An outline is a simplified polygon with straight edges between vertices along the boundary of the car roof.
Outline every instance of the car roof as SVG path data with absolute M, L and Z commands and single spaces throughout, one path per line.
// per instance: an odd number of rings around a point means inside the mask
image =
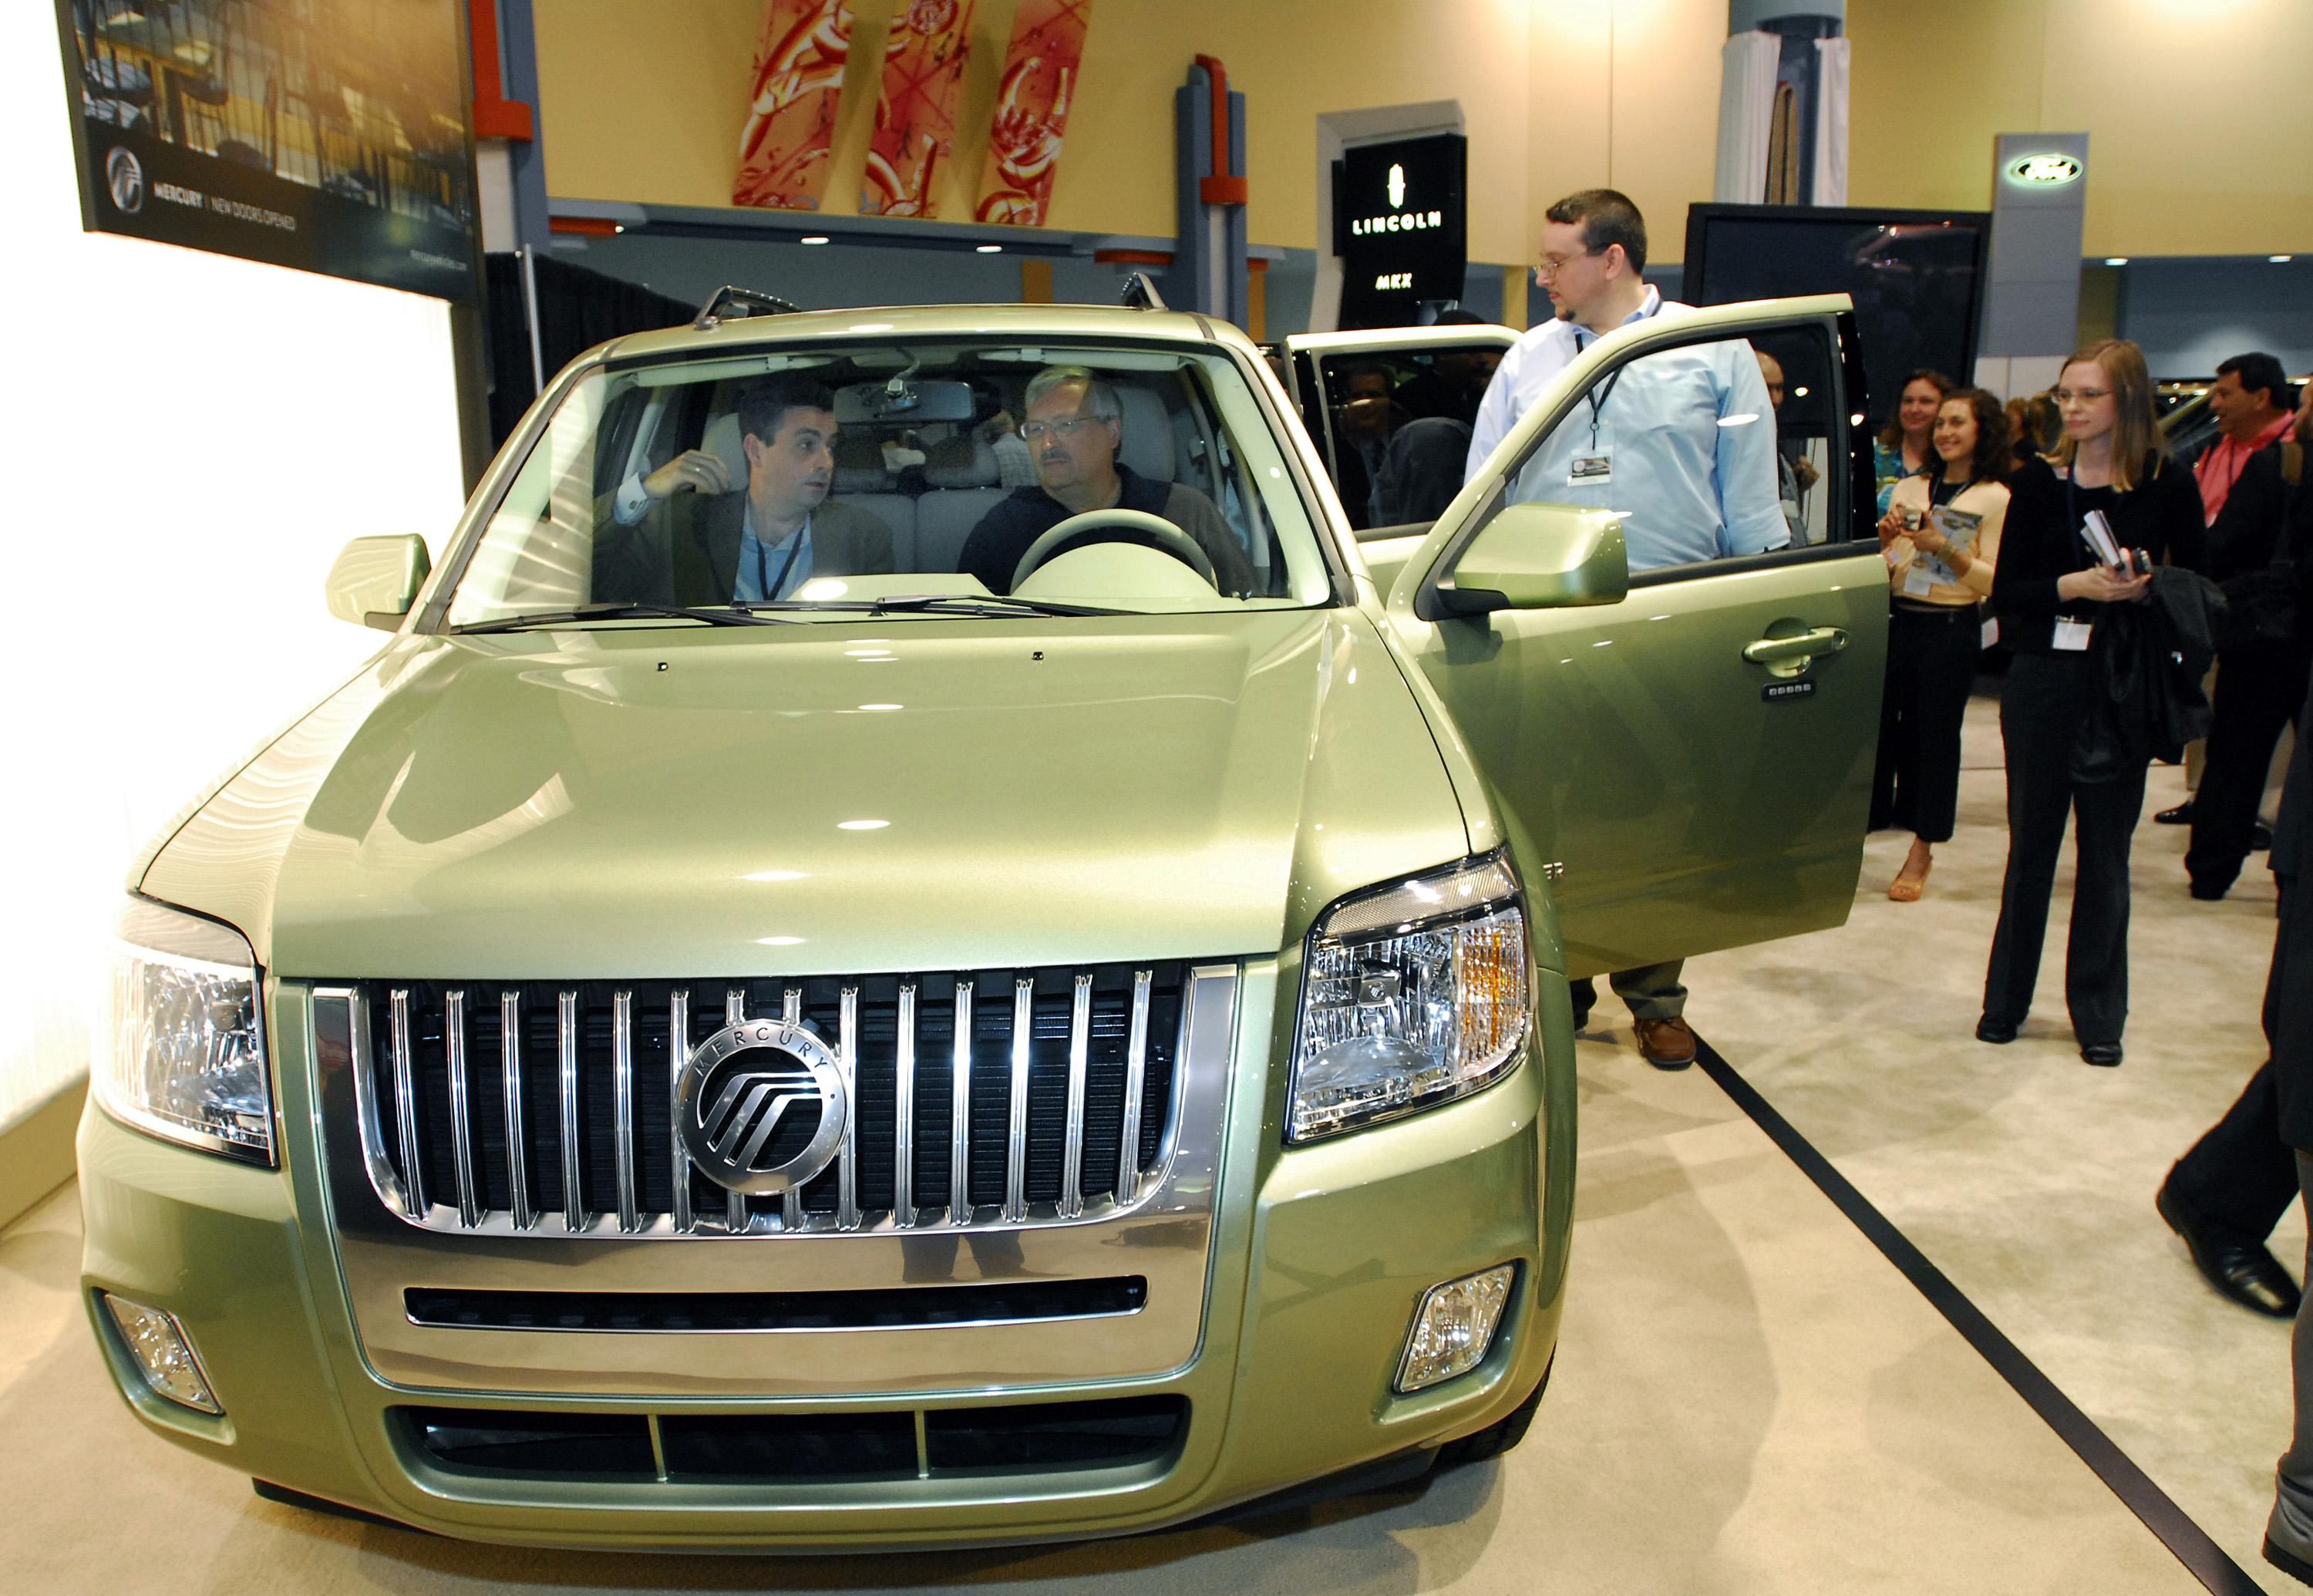
M 1207 347 L 1225 342 L 1252 357 L 1258 351 L 1235 326 L 1191 313 L 1160 312 L 1097 304 L 1009 304 L 879 305 L 726 319 L 706 329 L 689 326 L 629 335 L 604 348 L 618 361 L 727 353 L 769 344 L 788 345 L 822 338 L 853 342 L 866 336 L 899 343 L 911 338 L 992 337 L 1010 343 L 1031 344 L 1040 337 L 1166 341 Z

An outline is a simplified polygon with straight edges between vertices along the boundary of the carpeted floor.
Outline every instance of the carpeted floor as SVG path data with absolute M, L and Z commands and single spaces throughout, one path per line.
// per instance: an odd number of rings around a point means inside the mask
M 2071 882 L 2070 851 L 2060 871 L 2036 1006 L 2018 1043 L 1997 1048 L 1973 1040 L 2006 852 L 1996 701 L 1981 697 L 1971 705 L 1958 834 L 1938 851 L 1925 899 L 1902 905 L 1884 896 L 1911 840 L 1893 832 L 1872 838 L 1852 919 L 1839 930 L 1696 960 L 1688 967 L 1693 1023 L 2220 1543 L 2273 1590 L 2300 1590 L 2256 1556 L 2290 1422 L 2289 1326 L 2238 1309 L 2206 1286 L 2151 1204 L 2166 1170 L 2231 1101 L 2266 1053 L 2257 1016 L 2275 929 L 2273 879 L 2258 853 L 2223 902 L 2192 901 L 2181 864 L 2188 832 L 2150 819 L 2185 796 L 2182 769 L 2155 766 L 2133 851 L 2128 1058 L 2116 1071 L 2080 1062 L 2062 1004 L 2063 939 Z M 2296 1274 L 2305 1260 L 2305 1218 L 2293 1208 L 2278 1226 L 2272 1249 Z

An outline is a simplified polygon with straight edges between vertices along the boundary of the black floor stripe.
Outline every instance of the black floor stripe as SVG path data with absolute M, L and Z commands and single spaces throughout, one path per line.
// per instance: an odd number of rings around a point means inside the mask
M 1932 1263 L 1708 1043 L 1701 1043 L 1697 1054 L 1702 1070 L 1822 1191 L 2207 1589 L 2220 1596 L 2262 1596 L 2262 1588 L 2168 1496 Z

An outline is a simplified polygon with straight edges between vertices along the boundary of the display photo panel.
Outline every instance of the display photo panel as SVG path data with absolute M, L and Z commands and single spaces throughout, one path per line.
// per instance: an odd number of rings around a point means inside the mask
M 479 234 L 471 128 L 465 10 L 452 0 L 57 0 L 86 226 L 463 302 L 476 298 Z

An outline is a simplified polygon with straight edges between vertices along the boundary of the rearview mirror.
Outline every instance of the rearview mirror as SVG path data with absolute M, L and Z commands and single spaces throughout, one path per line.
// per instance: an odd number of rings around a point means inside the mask
M 424 539 L 413 534 L 358 538 L 348 543 L 335 560 L 327 580 L 327 604 L 331 614 L 339 619 L 386 630 L 398 630 L 430 570 L 430 558 Z
M 1622 602 L 1629 588 L 1629 567 L 1620 516 L 1612 510 L 1529 501 L 1506 506 L 1476 535 L 1437 591 L 1442 609 L 1452 614 L 1473 615 L 1507 609 L 1533 609 L 1609 604 Z

